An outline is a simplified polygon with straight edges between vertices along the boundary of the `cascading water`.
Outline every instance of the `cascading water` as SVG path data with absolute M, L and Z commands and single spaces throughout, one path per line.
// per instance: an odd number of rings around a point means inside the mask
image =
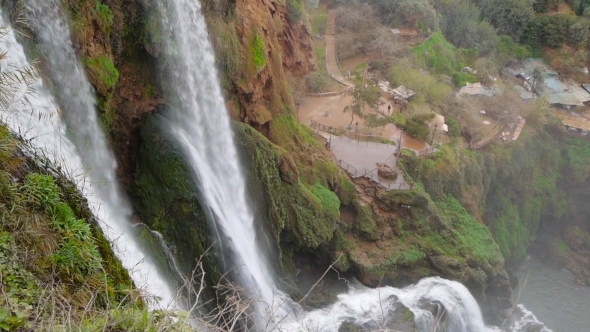
M 246 183 L 238 161 L 238 155 L 233 139 L 229 116 L 226 110 L 215 68 L 214 54 L 208 39 L 205 21 L 200 11 L 200 3 L 194 0 L 172 0 L 170 1 L 154 1 L 153 6 L 161 18 L 160 33 L 167 65 L 164 71 L 167 98 L 172 104 L 166 116 L 170 131 L 174 133 L 180 145 L 184 148 L 187 161 L 200 185 L 200 191 L 215 223 L 214 227 L 220 231 L 227 240 L 223 245 L 228 247 L 233 253 L 233 258 L 242 286 L 258 296 L 262 303 L 270 305 L 283 301 L 284 297 L 276 288 L 271 277 L 264 258 L 256 244 L 256 233 L 253 215 L 245 199 Z M 258 308 L 260 313 L 268 308 Z
M 412 311 L 417 330 L 432 332 L 474 332 L 495 331 L 484 326 L 483 319 L 478 304 L 466 288 L 460 283 L 435 277 L 422 279 L 418 284 L 403 289 L 384 287 L 373 289 L 365 287 L 359 284 L 350 285 L 347 293 L 338 295 L 338 300 L 327 308 L 315 310 L 304 314 L 299 320 L 289 320 L 281 326 L 283 331 L 306 331 L 319 328 L 323 331 L 338 331 L 342 323 L 349 323 L 367 330 L 386 330 L 399 315 L 395 314 L 403 311 L 405 307 Z M 438 316 L 432 313 L 438 311 Z
M 3 112 L 3 119 L 14 131 L 19 132 L 36 147 L 43 150 L 50 159 L 71 175 L 80 174 L 78 185 L 88 200 L 91 209 L 98 218 L 105 222 L 100 224 L 103 232 L 112 245 L 115 253 L 129 271 L 132 278 L 138 287 L 144 288 L 147 292 L 160 298 L 159 304 L 167 306 L 173 302 L 173 292 L 156 270 L 131 235 L 131 210 L 125 197 L 121 195 L 115 175 L 116 163 L 107 146 L 105 138 L 98 124 L 94 106 L 95 102 L 91 87 L 86 79 L 83 69 L 79 65 L 70 40 L 70 32 L 59 11 L 59 7 L 54 0 L 39 0 L 26 2 L 27 13 L 40 41 L 40 47 L 48 62 L 46 67 L 50 69 L 58 97 L 56 102 L 48 93 L 41 80 L 35 82 L 36 93 L 29 97 L 30 105 L 16 105 L 10 110 Z M 12 31 L 0 40 L 4 51 L 8 51 L 7 57 L 3 62 L 3 69 L 7 65 L 17 68 L 26 67 L 28 63 L 23 48 L 17 41 Z M 7 22 L 2 19 L 2 26 L 7 26 Z

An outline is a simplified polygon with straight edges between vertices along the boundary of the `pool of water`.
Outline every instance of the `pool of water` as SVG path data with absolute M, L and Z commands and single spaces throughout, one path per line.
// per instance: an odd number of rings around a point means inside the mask
M 590 287 L 576 284 L 574 277 L 568 270 L 555 268 L 545 265 L 535 258 L 530 258 L 524 261 L 518 272 L 519 280 L 519 286 L 514 293 L 518 303 L 524 304 L 528 310 L 532 311 L 539 321 L 543 322 L 548 327 L 557 332 L 562 331 L 590 331 Z

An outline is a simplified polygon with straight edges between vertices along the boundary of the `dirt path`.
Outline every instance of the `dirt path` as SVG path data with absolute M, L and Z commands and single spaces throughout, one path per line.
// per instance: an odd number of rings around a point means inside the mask
M 327 15 L 327 21 L 325 38 L 326 44 L 326 65 L 328 74 L 335 80 L 344 85 L 348 87 L 354 87 L 354 85 L 343 77 L 340 71 L 337 60 L 336 49 L 335 24 L 335 20 L 336 16 L 335 11 L 330 10 Z

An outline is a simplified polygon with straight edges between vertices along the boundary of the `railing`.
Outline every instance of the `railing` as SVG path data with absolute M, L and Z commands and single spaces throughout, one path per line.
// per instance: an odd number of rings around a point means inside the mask
M 345 169 L 353 178 L 356 178 L 358 173 L 358 171 L 356 168 L 342 160 L 339 160 L 339 164 L 341 168 Z
M 331 133 L 333 135 L 339 136 L 343 134 L 345 130 L 341 128 L 336 128 L 324 125 L 315 121 L 311 120 L 310 122 L 310 126 L 312 129 L 316 129 L 322 131 Z
M 342 135 L 354 140 L 368 142 L 375 142 L 380 143 L 389 144 L 396 143 L 382 136 L 378 135 L 373 135 L 361 134 L 356 131 L 349 129 L 340 128 L 336 128 L 324 125 L 313 120 L 310 120 L 310 128 L 330 133 L 333 135 L 338 136 L 342 136 Z

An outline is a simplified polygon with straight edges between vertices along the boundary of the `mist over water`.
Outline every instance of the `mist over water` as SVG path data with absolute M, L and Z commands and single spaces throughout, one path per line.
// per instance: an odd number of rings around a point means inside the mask
M 53 98 L 40 78 L 33 86 L 37 91 L 29 97 L 30 104 L 16 103 L 11 109 L 3 111 L 3 119 L 13 131 L 20 133 L 59 167 L 75 182 L 89 202 L 90 208 L 99 219 L 103 232 L 112 245 L 114 252 L 128 270 L 136 285 L 161 298 L 163 306 L 172 302 L 173 294 L 165 280 L 158 275 L 154 265 L 150 262 L 131 234 L 131 209 L 125 196 L 121 194 L 115 174 L 116 162 L 108 147 L 97 118 L 93 91 L 77 58 L 71 41 L 69 28 L 63 19 L 58 3 L 52 0 L 40 0 L 26 2 L 26 13 L 39 40 L 39 47 L 45 57 L 55 88 L 57 98 Z M 13 30 L 0 40 L 3 51 L 8 51 L 7 58 L 2 61 L 2 68 L 21 68 L 29 65 L 23 48 L 16 39 Z M 2 18 L 0 25 L 9 26 L 9 22 Z
M 547 266 L 534 257 L 524 261 L 518 272 L 520 283 L 519 288 L 515 290 L 515 294 L 521 293 L 519 301 L 532 311 L 539 320 L 544 322 L 547 326 L 557 332 L 562 331 L 590 331 L 590 287 L 576 284 L 574 276 L 567 270 Z

